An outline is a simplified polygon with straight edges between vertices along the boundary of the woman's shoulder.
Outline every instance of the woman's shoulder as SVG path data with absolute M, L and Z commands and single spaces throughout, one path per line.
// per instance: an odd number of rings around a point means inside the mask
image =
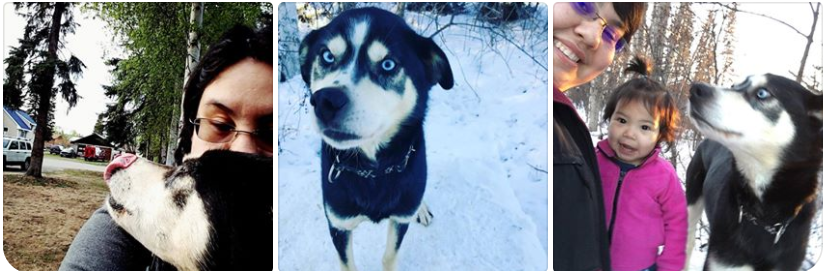
M 139 269 L 148 265 L 152 255 L 138 242 L 119 227 L 115 223 L 105 208 L 98 208 L 90 217 L 77 233 L 62 262 L 59 270 L 113 270 L 124 267 L 128 268 Z M 110 255 L 102 258 L 101 255 Z

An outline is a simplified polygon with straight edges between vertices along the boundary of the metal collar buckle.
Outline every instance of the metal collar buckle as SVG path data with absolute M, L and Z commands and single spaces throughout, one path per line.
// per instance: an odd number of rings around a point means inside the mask
M 757 217 L 754 216 L 749 213 L 744 211 L 744 206 L 740 204 L 739 209 L 739 217 L 738 222 L 741 223 L 744 216 L 754 225 L 762 227 L 765 231 L 775 236 L 774 239 L 774 245 L 778 242 L 784 232 L 795 216 L 795 215 L 787 220 L 784 224 L 780 222 L 772 225 L 760 225 Z

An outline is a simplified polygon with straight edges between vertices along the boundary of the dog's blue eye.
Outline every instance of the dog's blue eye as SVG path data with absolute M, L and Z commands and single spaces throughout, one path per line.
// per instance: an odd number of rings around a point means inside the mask
M 757 98 L 758 98 L 761 100 L 763 100 L 768 98 L 771 96 L 770 92 L 763 88 L 761 89 L 759 89 L 756 94 Z
M 392 60 L 388 59 L 386 59 L 382 61 L 381 66 L 383 70 L 387 71 L 391 71 L 396 67 L 396 63 Z
M 322 54 L 323 61 L 324 61 L 329 64 L 334 62 L 334 60 L 335 60 L 333 55 L 329 50 L 325 50 Z

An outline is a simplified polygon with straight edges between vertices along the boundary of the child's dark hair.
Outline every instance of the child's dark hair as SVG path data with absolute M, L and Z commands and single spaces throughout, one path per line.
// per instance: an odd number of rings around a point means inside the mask
M 624 104 L 631 101 L 639 101 L 643 103 L 645 107 L 658 123 L 659 130 L 657 142 L 663 142 L 672 143 L 675 139 L 675 132 L 678 126 L 680 116 L 678 108 L 671 95 L 665 87 L 659 83 L 649 78 L 651 70 L 651 63 L 645 58 L 641 56 L 637 56 L 626 66 L 625 73 L 633 72 L 639 74 L 616 88 L 612 93 L 604 108 L 603 121 L 609 121 L 619 104 Z

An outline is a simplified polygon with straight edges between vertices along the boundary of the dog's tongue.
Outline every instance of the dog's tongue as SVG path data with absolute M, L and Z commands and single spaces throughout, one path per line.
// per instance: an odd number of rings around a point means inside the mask
M 115 158 L 106 168 L 104 174 L 104 181 L 108 184 L 111 177 L 115 170 L 128 167 L 137 160 L 138 157 L 132 154 L 126 153 Z

